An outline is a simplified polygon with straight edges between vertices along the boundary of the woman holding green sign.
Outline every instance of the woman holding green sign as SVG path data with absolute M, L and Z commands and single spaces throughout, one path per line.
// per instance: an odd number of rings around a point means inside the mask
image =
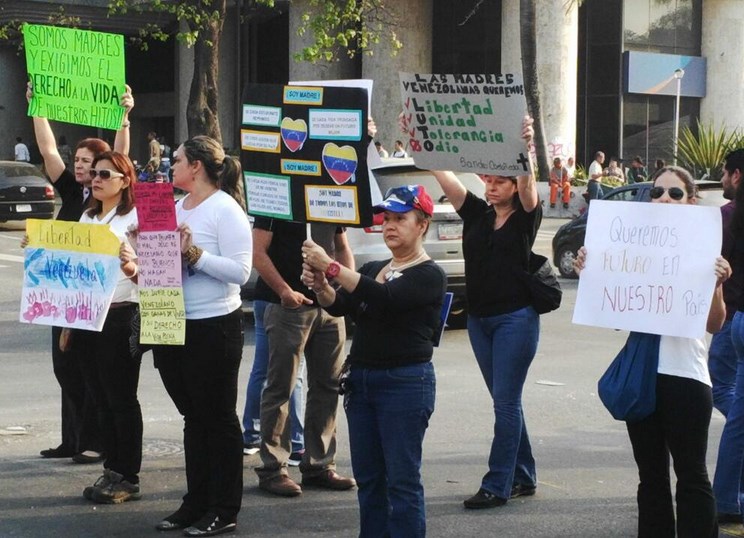
M 53 370 L 61 389 L 61 400 L 62 441 L 59 446 L 40 451 L 43 458 L 72 458 L 77 463 L 96 463 L 103 459 L 101 441 L 94 410 L 84 382 L 73 340 L 61 337 L 64 333 L 60 327 L 52 327 L 52 354 Z M 56 219 L 67 221 L 79 221 L 88 199 L 91 185 L 90 170 L 94 159 L 102 153 L 111 149 L 106 141 L 96 138 L 87 138 L 80 141 L 75 148 L 72 172 L 67 168 L 58 150 L 55 137 L 48 120 L 42 117 L 33 117 L 36 140 L 43 160 L 46 173 L 62 200 L 62 204 Z M 128 115 L 135 104 L 129 85 L 120 101 L 125 110 L 122 126 L 116 133 L 115 150 L 127 155 L 130 143 Z M 29 101 L 34 93 L 30 82 L 27 86 L 26 96 Z

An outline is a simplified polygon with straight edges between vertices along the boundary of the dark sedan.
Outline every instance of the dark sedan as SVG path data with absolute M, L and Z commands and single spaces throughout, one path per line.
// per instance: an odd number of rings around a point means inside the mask
M 553 262 L 561 275 L 566 278 L 577 278 L 572 265 L 578 250 L 584 243 L 588 213 L 588 209 L 582 215 L 560 227 L 557 231 L 552 241 L 553 255 Z M 649 192 L 654 183 L 644 182 L 617 187 L 604 196 L 602 200 L 647 202 L 651 199 Z M 702 205 L 720 207 L 728 201 L 723 197 L 722 187 L 720 182 L 700 180 L 696 182 L 698 190 L 698 203 Z
M 36 166 L 28 163 L 12 161 L 0 161 L 0 222 L 5 222 L 11 220 L 24 220 L 28 218 L 49 219 L 53 218 L 55 206 L 55 194 L 52 186 Z

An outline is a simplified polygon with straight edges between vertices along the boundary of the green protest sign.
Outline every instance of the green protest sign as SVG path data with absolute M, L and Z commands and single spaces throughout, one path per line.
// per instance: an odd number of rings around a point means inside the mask
M 120 104 L 120 97 L 125 90 L 125 68 L 124 43 L 122 35 L 76 29 L 26 24 L 23 30 L 28 75 L 33 85 L 33 97 L 29 104 L 28 115 L 47 118 L 51 120 L 116 130 L 121 127 L 124 109 Z

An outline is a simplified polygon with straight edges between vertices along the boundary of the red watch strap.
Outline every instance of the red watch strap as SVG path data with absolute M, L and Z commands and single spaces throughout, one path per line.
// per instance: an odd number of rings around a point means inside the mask
M 332 261 L 326 270 L 325 274 L 326 278 L 330 279 L 335 278 L 339 274 L 341 267 L 339 263 L 335 261 Z

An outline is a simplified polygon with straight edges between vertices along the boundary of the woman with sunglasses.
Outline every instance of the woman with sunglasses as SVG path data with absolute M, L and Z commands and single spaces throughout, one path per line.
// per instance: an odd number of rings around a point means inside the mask
M 129 346 L 132 319 L 138 306 L 137 288 L 132 280 L 137 274 L 137 265 L 132 261 L 123 261 L 111 305 L 101 332 L 76 331 L 77 346 L 86 383 L 91 393 L 97 414 L 105 456 L 103 475 L 91 486 L 85 488 L 83 494 L 86 499 L 99 503 L 116 504 L 140 498 L 139 475 L 142 456 L 142 416 L 137 394 L 140 365 L 140 360 L 131 356 Z M 134 186 L 136 179 L 134 167 L 128 157 L 118 152 L 104 152 L 95 158 L 89 172 L 92 193 L 88 208 L 80 219 L 81 223 L 106 225 L 121 241 L 120 257 L 129 260 L 133 254 L 126 238 L 127 228 L 138 223 L 134 202 Z
M 240 162 L 225 153 L 220 143 L 206 136 L 196 136 L 182 144 L 176 151 L 172 166 L 174 186 L 188 193 L 175 206 L 183 256 L 182 275 L 186 322 L 185 344 L 180 346 L 156 346 L 153 351 L 156 366 L 166 389 L 184 420 L 184 439 L 187 491 L 179 508 L 155 526 L 159 531 L 183 529 L 186 536 L 208 536 L 234 531 L 243 495 L 243 444 L 241 428 L 236 412 L 238 374 L 244 340 L 240 288 L 249 278 L 252 262 L 252 236 L 245 206 Z
M 718 536 L 716 505 L 706 467 L 706 455 L 709 425 L 713 406 L 711 384 L 707 361 L 707 346 L 705 340 L 661 335 L 656 387 L 656 411 L 638 422 L 626 423 L 640 479 L 637 497 L 639 511 L 638 534 L 639 538 L 714 538 Z M 654 185 L 650 192 L 652 203 L 682 204 L 696 204 L 696 191 L 694 182 L 687 170 L 674 166 L 666 166 L 654 175 Z M 726 313 L 721 284 L 731 276 L 730 264 L 722 257 L 718 257 L 713 268 L 717 281 L 707 320 L 707 332 L 716 333 L 723 324 Z M 669 455 L 671 455 L 677 480 L 676 491 L 676 525 L 669 470 Z M 582 246 L 573 265 L 578 275 L 584 267 L 588 252 Z
M 60 338 L 64 335 L 72 335 L 78 332 L 63 331 L 61 327 L 52 327 L 52 360 L 54 373 L 61 389 L 61 444 L 55 448 L 41 450 L 41 456 L 45 458 L 72 458 L 77 463 L 95 463 L 103 460 L 101 442 L 94 410 L 84 382 L 79 361 L 76 356 L 74 338 Z M 48 120 L 42 117 L 34 117 L 33 121 L 36 140 L 44 163 L 44 171 L 62 200 L 56 219 L 66 221 L 78 221 L 89 199 L 91 180 L 89 173 L 93 161 L 98 155 L 111 149 L 108 143 L 98 138 L 86 138 L 78 142 L 74 152 L 72 172 L 68 169 L 58 149 L 53 131 Z M 127 86 L 120 103 L 125 109 L 121 128 L 116 133 L 114 149 L 123 154 L 128 154 L 130 144 L 129 123 L 128 116 L 134 105 L 131 89 Z M 27 85 L 26 97 L 29 102 L 34 93 L 30 81 Z
M 423 247 L 424 238 L 430 224 L 434 206 L 431 198 L 421 184 L 393 188 L 373 211 L 382 214 L 383 238 L 393 257 L 365 264 L 356 272 L 333 261 L 321 247 L 308 239 L 303 246 L 303 282 L 313 289 L 321 306 L 334 316 L 350 315 L 356 325 L 350 352 L 345 365 L 341 384 L 348 423 L 352 465 L 357 484 L 360 509 L 360 537 L 416 538 L 426 536 L 424 492 L 420 477 L 423 438 L 434 409 L 435 393 L 435 377 L 432 362 L 433 342 L 439 335 L 441 309 L 446 286 L 446 277 L 442 269 L 430 259 Z

